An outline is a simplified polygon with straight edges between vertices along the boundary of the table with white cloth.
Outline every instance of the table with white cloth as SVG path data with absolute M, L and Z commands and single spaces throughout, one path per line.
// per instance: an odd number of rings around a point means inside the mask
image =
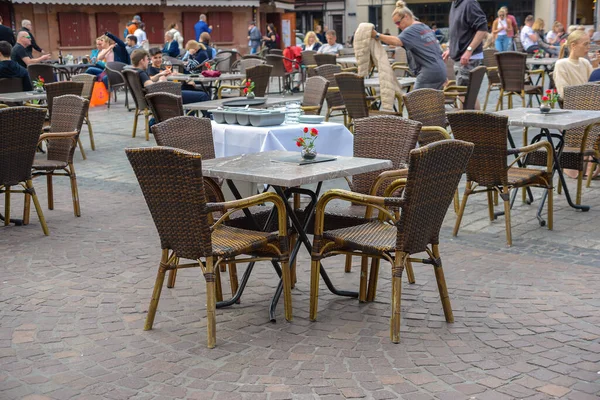
M 356 65 L 357 63 L 357 58 L 354 56 L 350 57 L 337 57 L 336 62 L 342 64 L 352 64 Z M 396 60 L 392 58 L 389 59 L 390 64 L 394 62 Z

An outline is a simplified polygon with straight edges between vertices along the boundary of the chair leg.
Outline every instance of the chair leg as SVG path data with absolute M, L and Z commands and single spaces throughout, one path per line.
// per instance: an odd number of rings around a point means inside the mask
M 562 183 L 560 179 L 558 180 L 557 193 L 560 194 L 561 194 L 562 190 Z
M 78 189 L 74 167 L 73 163 L 69 163 L 69 170 L 68 172 L 70 179 L 72 195 L 73 205 L 74 209 L 74 213 L 76 217 L 81 217 L 80 206 L 80 202 L 78 194 Z
M 455 214 L 458 214 L 460 206 L 459 192 L 457 187 L 455 192 L 454 197 L 453 203 L 454 209 Z
M 586 188 L 589 188 L 591 185 L 591 183 L 595 169 L 596 169 L 597 165 L 596 163 L 590 160 L 588 163 L 588 165 L 587 174 L 588 174 L 586 182 Z
M 491 87 L 492 86 L 488 85 L 488 89 L 487 90 L 485 99 L 484 104 L 483 111 L 485 111 L 487 107 L 489 96 L 491 91 Z
M 230 284 L 232 296 L 233 296 L 237 293 L 238 287 L 239 286 L 237 272 L 237 268 L 236 264 L 232 263 L 227 265 L 227 268 L 229 272 Z
M 367 297 L 367 301 L 370 302 L 374 301 L 376 294 L 378 279 L 380 260 L 377 258 L 372 258 L 370 271 L 368 288 Z
M 204 272 L 204 276 L 206 281 L 207 311 L 207 348 L 214 348 L 216 344 L 216 304 L 215 281 L 215 270 L 212 257 L 207 257 L 206 260 Z
M 577 206 L 581 204 L 581 195 L 582 191 L 583 177 L 584 171 L 580 171 L 578 172 L 577 183 L 576 202 Z
M 53 196 L 53 176 L 51 172 L 46 175 L 47 179 L 47 185 L 48 205 L 48 209 L 52 210 L 54 209 Z
M 528 142 L 528 129 L 526 126 L 523 130 L 523 146 L 526 146 Z M 522 199 L 522 203 L 526 203 L 527 201 L 527 187 L 523 187 L 521 190 Z
M 80 138 L 78 136 L 77 141 L 77 146 L 79 147 L 83 160 L 86 160 L 86 157 L 84 149 Z
M 500 92 L 498 98 L 497 104 L 496 107 L 496 111 L 503 109 L 503 101 L 504 91 L 501 87 Z
M 309 318 L 311 321 L 315 321 L 317 317 L 318 299 L 319 286 L 320 272 L 320 260 L 311 260 L 311 278 L 310 295 Z
M 90 140 L 91 147 L 92 151 L 95 151 L 95 143 L 93 135 L 93 131 L 91 122 L 89 119 L 89 115 L 90 114 L 86 113 L 86 122 L 88 129 Z
M 169 271 L 169 274 L 167 282 L 167 288 L 174 288 L 175 286 L 176 281 L 177 271 L 176 269 L 173 269 Z
M 503 187 L 503 192 L 501 196 L 504 203 L 505 219 L 507 246 L 512 246 L 511 220 L 510 215 L 510 191 L 507 187 Z
M 24 201 L 23 221 L 23 225 L 28 225 L 30 221 L 30 217 L 31 199 L 31 195 L 27 192 L 25 192 Z
M 496 191 L 493 192 L 494 201 L 494 205 L 497 206 L 499 205 L 499 199 L 498 192 Z
M 111 87 L 109 83 L 108 88 L 108 95 L 109 93 L 108 99 L 107 108 L 110 109 L 111 97 Z
M 128 90 L 126 86 L 125 89 L 125 98 L 126 96 L 125 102 L 125 106 L 128 111 L 131 111 L 129 107 L 128 98 Z
M 32 181 L 28 180 L 26 183 L 26 189 L 30 190 L 32 199 L 42 227 L 44 233 L 47 237 L 49 234 L 49 230 L 45 220 L 45 218 L 36 193 L 33 187 Z M 8 212 L 5 217 L 8 222 L 9 218 Z
M 297 259 L 294 259 L 293 263 L 290 263 L 291 285 L 292 290 L 294 288 L 297 281 L 296 269 L 297 267 Z M 297 233 L 291 233 L 289 236 L 289 249 L 291 250 L 295 245 L 298 239 L 298 237 Z
M 222 286 L 221 281 L 220 268 L 216 268 L 214 269 L 215 277 L 215 283 L 216 301 L 223 301 Z
M 144 111 L 145 125 L 145 135 L 146 141 L 149 141 L 149 114 L 150 114 L 148 109 L 145 109 Z
M 494 221 L 494 212 L 493 195 L 492 191 L 488 191 L 487 194 L 488 205 L 488 209 L 489 217 L 490 221 Z
M 470 194 L 471 189 L 472 185 L 471 181 L 467 181 L 465 190 L 461 204 L 460 209 L 458 213 L 453 232 L 453 236 L 457 236 L 457 235 L 460 225 L 469 194 Z
M 548 228 L 549 230 L 553 230 L 553 188 L 549 188 L 548 190 L 547 203 L 547 208 L 548 206 L 547 213 L 548 213 L 547 220 Z M 550 182 L 550 186 L 552 186 L 551 183 L 553 182 Z
M 368 256 L 361 256 L 361 271 L 360 275 L 359 294 L 359 302 L 365 302 L 367 298 L 367 286 L 368 264 Z
M 352 264 L 352 255 L 347 254 L 345 258 L 345 272 L 347 273 L 351 272 Z
M 10 224 L 10 186 L 5 186 L 5 200 L 4 225 L 7 226 Z
M 138 108 L 136 106 L 135 112 L 133 128 L 132 138 L 135 138 L 137 129 L 137 125 L 138 121 L 139 113 L 140 112 Z
M 406 253 L 397 251 L 392 270 L 392 312 L 390 324 L 390 338 L 393 343 L 400 343 L 400 331 L 401 309 L 401 296 L 402 274 L 406 257 Z
M 434 265 L 434 269 L 439 293 L 442 304 L 446 322 L 453 323 L 454 319 L 450 301 L 442 265 L 441 260 L 439 253 L 439 245 L 432 245 L 432 252 L 435 259 L 438 260 L 438 264 Z
M 168 249 L 162 249 L 162 255 L 161 260 L 158 271 L 148 312 L 147 317 L 145 323 L 144 330 L 151 330 L 152 328 L 159 301 L 166 272 L 167 268 L 168 256 Z
M 414 284 L 416 281 L 414 274 L 412 263 L 407 257 L 405 264 L 405 268 L 407 276 L 407 279 L 410 284 Z
M 293 317 L 292 308 L 291 283 L 291 279 L 289 263 L 286 261 L 282 261 L 281 263 L 283 287 L 284 295 L 284 309 L 285 319 L 288 321 L 292 321 Z

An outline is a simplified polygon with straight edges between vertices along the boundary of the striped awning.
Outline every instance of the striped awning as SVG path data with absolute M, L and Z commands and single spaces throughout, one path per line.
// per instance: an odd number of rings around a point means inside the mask
M 42 4 L 65 5 L 135 5 L 144 5 L 161 6 L 161 0 L 11 0 L 16 4 Z
M 167 6 L 189 6 L 212 7 L 259 7 L 261 1 L 257 0 L 167 0 Z

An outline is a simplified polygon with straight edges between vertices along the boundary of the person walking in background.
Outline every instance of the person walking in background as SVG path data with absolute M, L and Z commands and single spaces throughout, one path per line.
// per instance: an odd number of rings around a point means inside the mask
M 31 31 L 32 27 L 32 24 L 30 20 L 23 20 L 21 24 L 22 24 L 22 29 L 21 27 L 20 32 L 26 32 L 30 38 L 31 43 L 26 49 L 32 59 L 33 55 L 32 50 L 35 50 L 39 52 L 39 53 L 43 53 L 43 51 L 37 44 L 33 35 Z
M 449 45 L 447 50 L 442 54 L 444 61 L 449 57 L 459 64 L 457 79 L 457 85 L 462 86 L 468 86 L 469 82 L 469 72 L 481 64 L 483 59 L 483 47 L 482 43 L 488 33 L 487 26 L 487 17 L 476 0 L 454 0 L 450 8 L 449 23 Z
M 416 20 L 414 14 L 405 4 L 402 0 L 396 2 L 396 7 L 392 14 L 392 19 L 395 25 L 402 31 L 397 37 L 395 36 L 380 34 L 373 30 L 372 37 L 379 40 L 383 43 L 394 46 L 401 46 L 411 53 L 416 65 L 415 71 L 416 75 L 416 82 L 413 89 L 429 88 L 436 89 L 442 89 L 446 81 L 446 69 L 435 33 L 430 27 Z
M 506 12 L 501 8 L 498 12 L 498 18 L 495 19 L 492 26 L 492 33 L 495 37 L 495 46 L 497 50 L 502 52 L 509 50 L 509 44 L 510 40 L 507 33 L 514 31 L 513 30 L 512 22 L 506 18 Z
M 5 41 L 11 45 L 13 47 L 16 43 L 15 37 L 14 33 L 11 28 L 3 25 L 3 20 L 1 14 L 0 17 L 0 41 Z
M 194 25 L 195 35 L 196 35 L 195 39 L 196 41 L 200 41 L 200 37 L 203 32 L 212 33 L 212 26 L 209 26 L 206 21 L 206 15 L 202 13 L 199 17 L 199 21 Z
M 132 34 L 134 34 L 137 29 L 138 29 L 140 24 L 142 23 L 141 18 L 139 15 L 135 15 L 132 20 L 126 25 L 127 35 Z
M 135 25 L 137 28 L 134 33 L 135 37 L 136 35 L 138 45 L 145 49 L 149 48 L 149 44 L 145 30 L 145 25 L 143 22 L 139 22 L 141 23 Z
M 6 41 L 0 41 L 0 79 L 7 78 L 20 78 L 22 81 L 22 91 L 29 91 L 33 90 L 28 71 L 16 62 L 11 59 L 12 45 Z
M 257 27 L 255 21 L 250 21 L 248 29 L 248 45 L 250 49 L 250 54 L 257 54 L 261 43 L 262 35 Z
M 176 23 L 172 23 L 174 24 L 171 24 L 168 32 L 172 33 L 173 35 L 174 40 L 177 41 L 180 51 L 183 50 L 184 46 L 184 39 L 178 29 L 178 24 Z
M 162 51 L 165 55 L 166 54 L 171 57 L 176 58 L 179 56 L 180 52 L 179 46 L 177 42 L 176 42 L 173 37 L 173 33 L 169 32 L 165 33 L 165 43 L 164 47 Z
M 306 34 L 304 39 L 303 50 L 307 50 L 318 51 L 322 44 L 319 40 L 315 32 L 313 31 L 308 31 Z
M 512 23 L 513 31 L 508 33 L 507 35 L 509 40 L 508 49 L 512 51 L 514 49 L 514 45 L 513 41 L 515 36 L 519 35 L 519 26 L 515 17 L 509 13 L 508 7 L 504 6 L 500 8 L 505 12 L 506 18 L 508 20 Z
M 278 48 L 278 36 L 276 32 L 276 30 L 273 24 L 269 23 L 267 26 L 267 31 L 266 35 L 262 38 L 264 44 L 269 50 Z
M 318 53 L 323 54 L 323 53 L 328 54 L 337 54 L 342 48 L 343 50 L 343 45 L 336 42 L 337 38 L 336 32 L 334 30 L 326 31 L 326 43 L 319 48 Z

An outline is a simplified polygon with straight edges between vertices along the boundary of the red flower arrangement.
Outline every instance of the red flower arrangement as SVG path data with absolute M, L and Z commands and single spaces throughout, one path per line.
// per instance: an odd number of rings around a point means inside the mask
M 245 86 L 243 90 L 243 93 L 246 95 L 252 94 L 255 87 L 255 83 L 250 79 L 249 79 L 245 82 Z
M 303 127 L 303 135 L 295 139 L 297 147 L 302 147 L 305 152 L 314 153 L 314 142 L 318 137 L 318 130 L 314 127 L 309 129 L 308 127 Z
M 546 95 L 542 97 L 542 104 L 547 105 L 554 106 L 554 104 L 558 101 L 558 97 L 559 97 L 556 89 L 550 90 L 552 89 L 547 89 L 545 93 L 546 93 Z

